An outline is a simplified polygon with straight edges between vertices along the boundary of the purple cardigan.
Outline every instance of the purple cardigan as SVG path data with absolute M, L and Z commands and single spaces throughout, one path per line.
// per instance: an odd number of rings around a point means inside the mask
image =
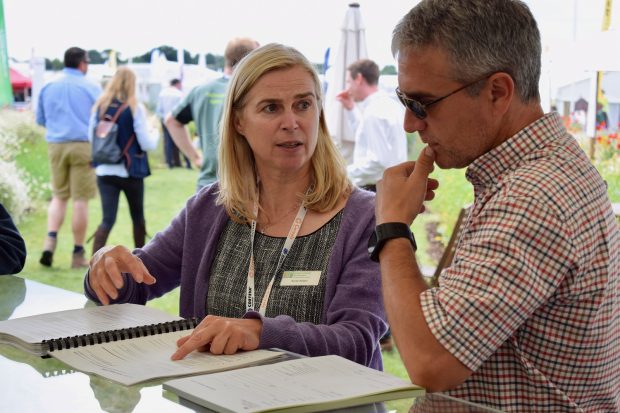
M 289 316 L 262 317 L 263 327 L 259 348 L 278 348 L 309 356 L 335 354 L 376 369 L 383 369 L 379 341 L 387 328 L 381 293 L 380 274 L 379 266 L 368 258 L 367 241 L 375 227 L 374 210 L 374 194 L 366 191 L 355 189 L 346 204 L 338 233 L 328 265 L 327 280 L 321 324 L 317 325 L 306 322 L 297 322 Z M 114 303 L 127 302 L 144 304 L 149 300 L 160 296 L 180 285 L 180 316 L 185 317 L 205 317 L 209 276 L 218 241 L 226 223 L 229 219 L 223 207 L 214 205 L 219 186 L 214 184 L 205 188 L 189 199 L 185 207 L 166 229 L 159 233 L 143 248 L 134 251 L 157 280 L 153 285 L 138 284 L 129 276 Z M 85 279 L 85 293 L 91 300 L 98 301 Z M 258 313 L 250 312 L 243 317 L 258 318 Z

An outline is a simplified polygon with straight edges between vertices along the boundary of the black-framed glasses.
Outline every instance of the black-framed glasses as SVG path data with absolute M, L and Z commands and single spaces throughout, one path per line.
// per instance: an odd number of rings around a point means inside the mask
M 491 76 L 491 73 L 484 76 L 462 86 L 451 92 L 428 103 L 424 104 L 416 100 L 409 97 L 405 94 L 401 92 L 399 88 L 396 88 L 396 94 L 402 104 L 414 114 L 418 119 L 422 120 L 427 117 L 427 109 L 431 106 L 485 79 Z

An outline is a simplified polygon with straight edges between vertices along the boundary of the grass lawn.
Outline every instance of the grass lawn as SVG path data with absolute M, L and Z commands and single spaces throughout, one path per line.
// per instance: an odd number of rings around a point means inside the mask
M 40 187 L 41 199 L 35 202 L 33 211 L 24 217 L 17 225 L 26 242 L 28 254 L 25 267 L 19 276 L 77 292 L 82 293 L 84 271 L 70 269 L 73 240 L 71 230 L 71 205 L 69 204 L 65 221 L 58 235 L 58 246 L 54 256 L 54 262 L 51 268 L 42 267 L 38 261 L 42 252 L 43 241 L 46 234 L 47 202 L 50 196 L 49 185 L 49 173 L 47 157 L 47 145 L 41 138 L 30 143 L 25 143 L 16 158 L 17 165 L 31 174 L 33 181 L 43 183 Z M 161 150 L 157 149 L 151 156 L 152 175 L 145 180 L 145 211 L 148 235 L 152 235 L 166 227 L 171 220 L 183 207 L 188 197 L 194 193 L 197 171 L 180 168 L 169 170 L 162 162 Z M 122 195 L 117 220 L 108 240 L 108 244 L 121 244 L 132 248 L 133 242 L 129 210 L 125 199 Z M 151 302 L 149 304 L 173 314 L 178 314 L 178 290 Z M 94 233 L 101 219 L 101 209 L 99 197 L 89 202 L 89 219 L 87 237 Z M 92 249 L 92 241 L 84 246 L 89 257 Z

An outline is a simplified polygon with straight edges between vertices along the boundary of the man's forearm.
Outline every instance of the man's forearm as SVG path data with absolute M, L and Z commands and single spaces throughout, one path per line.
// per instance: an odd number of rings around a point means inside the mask
M 199 153 L 192 144 L 190 137 L 185 126 L 170 115 L 168 115 L 165 121 L 165 125 L 173 140 L 177 146 L 195 165 L 198 164 L 201 157 Z
M 430 391 L 442 391 L 456 386 L 466 379 L 471 373 L 438 342 L 428 326 L 421 308 L 420 295 L 429 288 L 421 273 L 415 258 L 415 254 L 409 241 L 403 237 L 387 241 L 380 255 L 383 294 L 385 306 L 391 330 L 394 336 L 402 359 L 413 382 L 425 387 Z

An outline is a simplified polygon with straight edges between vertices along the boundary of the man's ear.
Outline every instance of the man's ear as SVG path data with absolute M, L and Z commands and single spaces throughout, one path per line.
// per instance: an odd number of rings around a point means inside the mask
M 87 73 L 88 68 L 88 64 L 86 61 L 82 60 L 79 64 L 77 68 L 80 71 L 84 73 Z
M 359 85 L 363 83 L 364 79 L 361 73 L 358 73 L 355 79 L 355 82 Z
M 491 103 L 498 114 L 502 114 L 507 111 L 514 97 L 515 91 L 515 86 L 513 78 L 507 73 L 503 72 L 499 72 L 494 74 L 489 78 L 488 83 L 490 89 L 488 93 L 491 99 Z

